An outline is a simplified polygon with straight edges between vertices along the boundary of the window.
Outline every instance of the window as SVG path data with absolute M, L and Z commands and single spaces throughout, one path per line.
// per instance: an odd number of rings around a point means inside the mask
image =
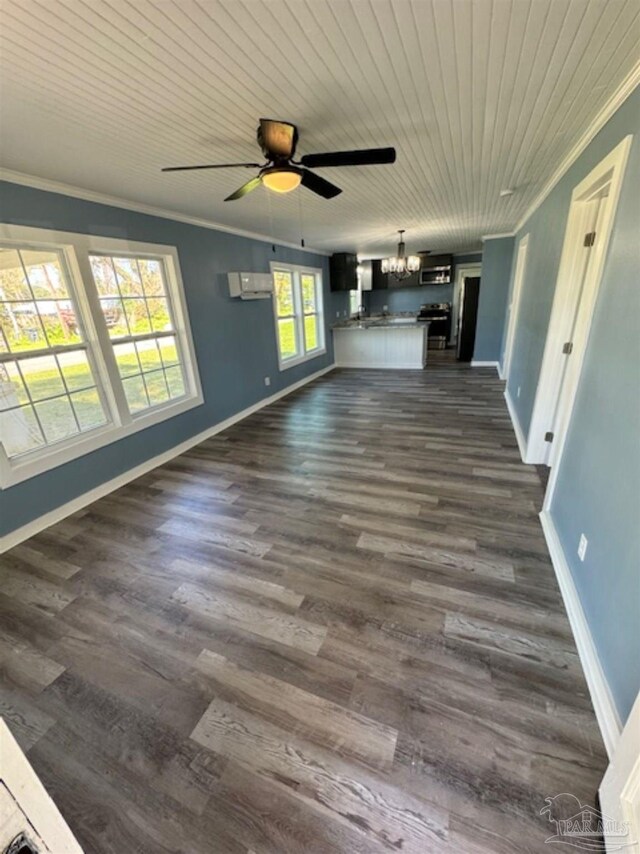
M 132 415 L 181 396 L 186 392 L 178 344 L 162 260 L 139 257 L 119 257 L 91 254 L 90 260 L 93 277 L 98 293 L 103 316 L 108 329 L 119 374 L 123 387 L 129 411 Z
M 6 454 L 12 458 L 78 435 L 107 423 L 107 410 L 101 396 L 82 327 L 78 321 L 63 255 L 58 251 L 45 251 L 0 247 L 0 435 Z
M 0 486 L 9 486 L 203 402 L 184 305 L 177 254 L 174 248 L 4 225 L 0 227 Z
M 358 263 L 357 270 L 357 289 L 351 290 L 349 292 L 349 311 L 351 316 L 358 314 L 360 310 L 360 307 L 363 303 L 363 291 L 362 268 Z
M 325 352 L 323 313 L 322 281 L 321 270 L 290 265 L 271 264 L 274 283 L 274 306 L 279 363 L 281 370 L 312 358 Z

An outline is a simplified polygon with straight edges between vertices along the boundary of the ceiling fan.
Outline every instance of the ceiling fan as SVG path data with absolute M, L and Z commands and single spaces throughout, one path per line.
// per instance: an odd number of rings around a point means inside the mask
M 282 193 L 290 192 L 301 184 L 308 189 L 324 198 L 332 198 L 343 192 L 340 188 L 309 170 L 313 168 L 395 163 L 396 153 L 393 147 L 302 155 L 299 161 L 293 160 L 298 139 L 298 128 L 291 123 L 261 118 L 257 134 L 258 143 L 266 159 L 266 163 L 236 163 L 170 167 L 162 168 L 163 172 L 242 167 L 259 169 L 259 173 L 227 197 L 224 202 L 239 199 L 262 184 L 274 191 Z

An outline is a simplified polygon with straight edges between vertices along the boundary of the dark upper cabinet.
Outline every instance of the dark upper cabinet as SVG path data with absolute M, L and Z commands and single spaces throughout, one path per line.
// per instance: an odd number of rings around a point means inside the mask
M 399 280 L 392 275 L 388 275 L 388 287 L 391 289 L 398 289 L 416 287 L 420 286 L 420 271 L 408 275 L 406 278 Z
M 331 291 L 343 291 L 356 290 L 358 285 L 357 278 L 357 255 L 350 253 L 334 253 L 330 259 L 330 285 Z
M 417 287 L 420 285 L 420 272 L 414 273 L 402 280 L 398 280 L 391 274 L 384 274 L 381 270 L 381 260 L 374 260 L 372 263 L 372 289 L 395 289 Z
M 388 280 L 388 274 L 383 274 L 381 270 L 381 260 L 372 260 L 372 289 L 386 289 L 389 287 Z

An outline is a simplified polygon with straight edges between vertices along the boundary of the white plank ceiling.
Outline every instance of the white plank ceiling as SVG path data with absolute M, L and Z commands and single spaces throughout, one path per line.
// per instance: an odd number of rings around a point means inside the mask
M 479 247 L 482 234 L 509 232 L 638 59 L 639 0 L 154 0 L 5 0 L 1 4 L 1 136 L 3 165 L 8 169 L 294 242 L 328 250 L 356 250 L 369 257 L 388 253 L 394 246 L 396 228 L 406 227 L 408 249 L 459 251 Z M 327 202 L 302 189 L 279 197 L 263 188 L 236 202 L 223 203 L 223 198 L 252 175 L 246 169 L 162 175 L 161 166 L 261 159 L 254 135 L 258 117 L 290 120 L 300 127 L 299 153 L 395 144 L 399 156 L 395 165 L 318 170 L 345 191 Z M 507 199 L 498 194 L 507 186 L 517 191 Z

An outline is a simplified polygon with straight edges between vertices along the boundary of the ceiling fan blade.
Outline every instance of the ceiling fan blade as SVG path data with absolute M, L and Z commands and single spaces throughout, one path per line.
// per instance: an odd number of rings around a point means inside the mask
M 260 176 L 256 176 L 247 182 L 226 198 L 223 201 L 228 201 L 237 200 L 255 189 L 260 185 L 262 180 Z
M 301 164 L 310 168 L 384 164 L 393 163 L 396 159 L 396 152 L 394 147 L 367 149 L 349 151 L 321 153 L 304 155 L 300 160 Z
M 291 123 L 267 119 L 260 119 L 260 124 L 258 130 L 258 141 L 265 155 L 271 160 L 280 159 L 289 159 L 293 157 L 298 137 L 297 127 Z
M 302 170 L 302 175 L 301 182 L 303 186 L 326 199 L 332 198 L 340 194 L 342 190 L 333 184 L 312 172 L 306 170 Z
M 188 166 L 166 167 L 161 169 L 162 172 L 189 171 L 194 170 L 230 168 L 240 167 L 251 168 L 260 168 L 264 164 L 250 163 L 231 163 L 227 164 L 212 164 Z

